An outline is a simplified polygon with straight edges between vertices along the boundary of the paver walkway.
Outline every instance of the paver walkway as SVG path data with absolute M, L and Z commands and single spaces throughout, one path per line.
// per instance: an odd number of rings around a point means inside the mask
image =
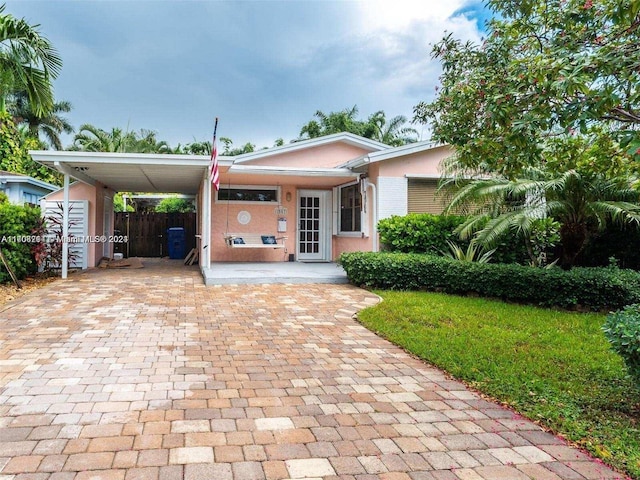
M 378 300 L 371 293 L 346 285 L 279 285 L 204 287 L 197 268 L 176 270 L 169 263 L 134 271 L 91 271 L 56 283 L 0 309 L 0 480 L 158 480 L 326 478 L 444 480 L 594 479 L 622 477 L 524 419 L 482 398 L 360 326 L 351 315 Z

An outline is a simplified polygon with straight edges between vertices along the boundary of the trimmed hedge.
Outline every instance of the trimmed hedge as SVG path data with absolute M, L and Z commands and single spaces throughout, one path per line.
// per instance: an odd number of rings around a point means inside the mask
M 426 290 L 457 294 L 475 294 L 485 297 L 499 298 L 504 300 L 543 306 L 556 306 L 564 308 L 584 308 L 598 311 L 617 309 L 632 303 L 640 303 L 640 273 L 633 271 L 614 268 L 576 268 L 566 271 L 559 268 L 543 269 L 511 264 L 483 264 L 472 262 L 462 262 L 447 258 L 428 255 L 391 253 L 353 252 L 342 254 L 339 260 L 352 284 L 365 287 L 398 290 Z

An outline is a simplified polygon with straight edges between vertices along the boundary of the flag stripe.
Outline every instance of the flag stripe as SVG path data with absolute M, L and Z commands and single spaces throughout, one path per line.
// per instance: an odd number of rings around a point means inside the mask
M 220 182 L 219 175 L 219 167 L 217 157 L 217 150 L 216 139 L 217 131 L 218 119 L 216 116 L 213 137 L 212 147 L 211 151 L 210 168 L 210 178 L 213 185 L 217 192 L 219 190 L 219 186 Z

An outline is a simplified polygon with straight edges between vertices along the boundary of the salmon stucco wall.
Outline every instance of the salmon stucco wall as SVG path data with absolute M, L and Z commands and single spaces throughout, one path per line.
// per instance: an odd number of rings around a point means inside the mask
M 452 155 L 454 152 L 453 148 L 449 146 L 442 146 L 422 152 L 384 161 L 377 164 L 379 168 L 375 175 L 387 177 L 403 177 L 409 175 L 423 175 L 432 176 L 436 179 L 440 174 L 440 163 L 446 158 Z M 370 168 L 370 177 L 372 172 Z
M 69 200 L 88 200 L 88 221 L 87 232 L 89 236 L 93 237 L 105 234 L 104 229 L 104 197 L 107 196 L 113 198 L 114 192 L 98 182 L 94 186 L 86 184 L 82 182 L 74 182 L 69 188 Z M 89 244 L 87 251 L 87 263 L 89 267 L 97 266 L 103 255 L 103 244 L 98 242 Z M 47 200 L 56 201 L 63 201 L 64 197 L 64 190 L 59 190 L 47 196 Z M 113 232 L 113 216 L 112 214 L 110 232 Z M 112 245 L 110 251 L 112 253 Z
M 330 168 L 338 166 L 367 153 L 370 151 L 359 147 L 342 143 L 337 143 L 323 145 L 306 149 L 302 151 L 297 151 L 275 155 L 261 159 L 248 161 L 245 165 L 256 165 L 279 166 L 315 168 Z
M 283 215 L 287 220 L 287 232 L 277 232 L 277 223 L 279 216 L 274 210 L 279 206 L 273 202 L 265 205 L 254 203 L 228 203 L 224 201 L 216 202 L 214 197 L 212 201 L 211 261 L 255 262 L 268 261 L 288 261 L 288 254 L 295 254 L 297 217 L 296 200 L 296 187 L 284 184 L 281 188 L 281 206 L 287 208 L 287 215 Z M 285 249 L 259 248 L 234 248 L 227 246 L 224 237 L 224 233 L 247 233 L 263 235 L 286 236 Z M 243 211 L 249 212 L 251 218 L 248 224 L 244 225 L 238 221 L 238 214 Z
M 372 236 L 370 235 L 365 237 L 357 237 L 335 236 L 333 238 L 333 261 L 336 261 L 342 253 L 358 251 L 372 251 Z

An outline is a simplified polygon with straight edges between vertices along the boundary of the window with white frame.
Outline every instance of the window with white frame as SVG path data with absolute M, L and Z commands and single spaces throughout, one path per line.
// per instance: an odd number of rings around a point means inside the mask
M 233 203 L 279 203 L 279 188 L 275 186 L 257 186 L 235 185 L 225 187 L 221 186 L 216 197 L 218 201 L 223 201 Z
M 339 188 L 339 229 L 341 233 L 354 232 L 361 232 L 361 221 L 362 199 L 358 182 L 350 185 Z

